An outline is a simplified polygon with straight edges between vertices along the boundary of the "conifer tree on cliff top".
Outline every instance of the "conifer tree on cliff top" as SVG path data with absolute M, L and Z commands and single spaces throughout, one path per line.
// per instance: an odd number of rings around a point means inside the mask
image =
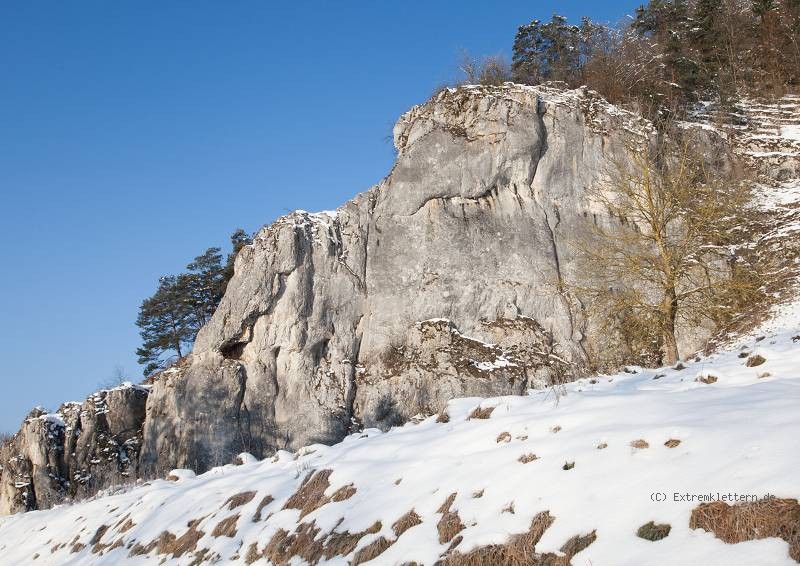
M 240 249 L 253 241 L 242 229 L 237 229 L 231 236 L 232 250 L 223 266 L 221 248 L 210 248 L 187 265 L 187 272 L 160 278 L 156 293 L 142 302 L 136 323 L 140 330 L 142 344 L 136 351 L 139 363 L 145 366 L 144 372 L 146 376 L 166 367 L 171 362 L 183 359 L 190 349 L 200 328 L 210 320 L 223 295 L 228 282 L 233 275 L 234 260 Z

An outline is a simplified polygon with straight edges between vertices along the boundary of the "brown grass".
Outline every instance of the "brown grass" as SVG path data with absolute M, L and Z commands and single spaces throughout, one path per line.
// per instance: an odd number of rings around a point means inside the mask
M 534 517 L 528 532 L 514 536 L 505 544 L 490 545 L 473 550 L 466 554 L 455 552 L 450 553 L 442 562 L 442 566 L 494 566 L 499 565 L 518 566 L 529 565 L 533 566 L 545 564 L 538 559 L 542 556 L 535 553 L 535 546 L 539 541 L 546 530 L 552 523 L 554 519 L 546 511 Z
M 224 519 L 217 524 L 212 532 L 212 536 L 216 537 L 225 536 L 232 538 L 236 535 L 237 531 L 236 525 L 240 517 L 240 514 L 235 514 Z
M 518 459 L 519 462 L 525 464 L 532 462 L 538 459 L 538 458 L 539 457 L 532 453 L 528 453 L 520 456 Z
M 332 533 L 325 544 L 324 555 L 328 560 L 336 556 L 345 556 L 351 553 L 355 548 L 360 540 L 368 534 L 373 534 L 379 532 L 382 527 L 381 522 L 376 522 L 366 530 L 355 533 L 351 533 L 347 531 L 341 533 L 337 532 Z
M 81 543 L 77 543 L 73 544 L 71 549 L 71 553 L 77 553 L 83 550 L 86 546 L 85 544 Z
M 356 493 L 355 487 L 351 484 L 338 489 L 331 497 L 325 496 L 325 492 L 330 486 L 329 480 L 332 470 L 328 469 L 315 472 L 310 472 L 303 481 L 299 489 L 285 503 L 283 509 L 300 509 L 300 519 L 332 501 L 337 502 L 347 500 Z
M 490 407 L 482 408 L 479 406 L 474 409 L 469 415 L 468 419 L 489 419 L 491 415 L 495 408 L 496 407 Z
M 301 523 L 292 534 L 282 529 L 275 533 L 260 554 L 256 544 L 249 546 L 244 561 L 249 565 L 263 557 L 276 566 L 287 566 L 292 558 L 299 558 L 310 564 L 317 564 L 322 558 L 329 559 L 339 556 L 346 556 L 352 552 L 363 537 L 380 531 L 382 527 L 381 522 L 376 522 L 366 530 L 357 533 L 341 532 L 332 532 L 327 535 L 319 536 L 320 531 L 314 520 L 309 523 Z M 372 548 L 371 552 L 377 552 L 377 548 Z
M 262 517 L 262 513 L 265 507 L 266 507 L 274 501 L 274 498 L 270 495 L 266 495 L 261 501 L 258 506 L 255 514 L 252 519 L 253 522 L 257 522 L 261 521 Z
M 135 526 L 135 523 L 129 518 L 129 514 L 126 514 L 114 527 L 118 533 L 122 533 L 126 532 Z
M 699 382 L 706 384 L 711 384 L 715 383 L 719 380 L 716 376 L 712 375 L 707 375 L 705 376 L 700 376 L 696 378 L 696 381 Z
M 483 489 L 480 490 L 475 492 L 473 492 L 472 497 L 475 498 L 479 498 L 483 497 L 484 493 L 485 490 Z
M 329 478 L 333 470 L 327 469 L 314 472 L 310 472 L 303 481 L 300 487 L 284 504 L 283 509 L 299 509 L 301 519 L 308 514 L 321 507 L 328 501 L 324 494 L 326 490 L 330 487 Z
M 745 541 L 776 537 L 785 540 L 789 545 L 789 556 L 800 563 L 800 505 L 796 499 L 770 499 L 733 505 L 722 502 L 704 503 L 692 510 L 689 526 L 694 529 L 700 528 L 713 533 L 718 538 L 727 543 L 733 544 Z
M 417 525 L 422 523 L 422 521 L 418 514 L 412 509 L 397 520 L 392 526 L 393 532 L 398 538 L 409 529 Z
M 381 554 L 392 545 L 394 541 L 390 541 L 384 537 L 380 537 L 360 550 L 355 554 L 350 566 L 357 566 L 365 562 L 372 560 Z
M 630 444 L 631 447 L 637 449 L 645 449 L 649 448 L 649 444 L 646 440 L 642 439 L 636 439 L 638 440 L 631 441 Z
M 110 527 L 107 525 L 101 525 L 97 530 L 89 542 L 90 545 L 95 545 L 99 543 L 102 538 L 109 529 Z
M 262 554 L 269 562 L 277 566 L 284 566 L 288 564 L 290 559 L 295 556 L 313 564 L 317 563 L 322 555 L 324 549 L 322 540 L 317 540 L 317 536 L 320 531 L 313 520 L 311 523 L 301 523 L 293 534 L 282 529 L 275 533 L 266 546 Z
M 234 495 L 228 498 L 222 506 L 223 510 L 227 505 L 230 511 L 243 505 L 250 502 L 256 495 L 257 491 L 246 491 Z
M 160 536 L 146 545 L 137 542 L 130 551 L 129 556 L 147 555 L 156 548 L 158 554 L 170 554 L 176 558 L 180 557 L 185 553 L 194 551 L 198 542 L 205 534 L 201 531 L 197 530 L 197 526 L 204 518 L 189 521 L 188 526 L 188 530 L 180 538 L 168 531 L 163 531 Z
M 668 524 L 657 524 L 651 521 L 639 527 L 636 533 L 637 537 L 651 541 L 657 541 L 662 539 L 669 535 L 672 527 Z
M 758 354 L 750 356 L 747 360 L 745 364 L 748 367 L 754 367 L 759 366 L 766 362 L 766 359 L 762 356 Z
M 437 512 L 443 514 L 437 525 L 437 529 L 439 534 L 439 542 L 442 544 L 452 541 L 457 534 L 466 528 L 461 521 L 457 512 L 449 510 L 457 495 L 456 493 L 452 493 L 444 502 Z
M 677 439 L 669 439 L 663 444 L 668 448 L 674 448 L 681 444 L 681 440 Z
M 512 437 L 510 433 L 508 432 L 503 432 L 497 437 L 496 442 L 499 443 L 507 443 L 511 441 Z
M 344 501 L 352 497 L 357 491 L 353 484 L 350 484 L 338 489 L 329 499 L 334 502 L 339 502 Z
M 597 449 L 604 449 L 608 447 L 608 444 L 604 442 L 601 443 L 597 445 Z
M 437 423 L 449 423 L 450 421 L 450 417 L 448 413 L 446 408 L 444 409 L 438 413 L 436 420 Z

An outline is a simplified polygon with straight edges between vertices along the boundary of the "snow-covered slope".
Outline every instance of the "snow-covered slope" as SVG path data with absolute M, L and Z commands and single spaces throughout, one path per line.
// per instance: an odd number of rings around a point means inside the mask
M 358 563 L 373 556 L 371 564 L 434 563 L 449 554 L 452 564 L 467 563 L 464 555 L 483 546 L 512 542 L 511 550 L 533 545 L 543 564 L 575 564 L 607 565 L 684 564 L 793 564 L 787 542 L 777 537 L 729 544 L 703 529 L 690 529 L 691 513 L 708 494 L 788 498 L 800 497 L 800 454 L 796 437 L 800 429 L 800 305 L 795 304 L 770 324 L 771 332 L 747 339 L 729 351 L 686 363 L 683 369 L 644 370 L 636 367 L 620 374 L 583 379 L 559 391 L 533 391 L 525 397 L 471 398 L 452 401 L 441 414 L 422 418 L 386 433 L 370 430 L 350 436 L 335 446 L 316 445 L 259 462 L 242 455 L 243 465 L 216 468 L 198 477 L 189 471 L 75 505 L 0 519 L 0 564 L 199 564 L 220 560 L 226 563 Z M 668 536 L 655 542 L 637 536 L 638 529 L 651 521 L 671 527 Z M 496 554 L 470 555 L 475 564 L 497 563 L 504 550 L 495 548 Z M 796 523 L 793 553 L 800 551 Z

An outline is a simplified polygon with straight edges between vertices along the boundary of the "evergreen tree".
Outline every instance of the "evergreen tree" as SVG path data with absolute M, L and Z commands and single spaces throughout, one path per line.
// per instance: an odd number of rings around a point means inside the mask
M 187 292 L 185 279 L 173 276 L 161 277 L 156 293 L 142 302 L 136 324 L 141 330 L 142 346 L 137 349 L 138 363 L 145 365 L 144 374 L 148 375 L 162 368 L 165 362 L 163 355 L 173 351 L 181 360 L 196 333 L 193 311 L 185 299 Z
M 198 330 L 203 325 L 207 323 L 220 301 L 224 290 L 224 270 L 222 263 L 221 248 L 209 248 L 202 255 L 197 257 L 187 267 L 188 273 L 178 276 L 183 279 L 183 287 L 186 291 L 187 295 L 185 299 L 190 304 L 194 314 L 194 323 Z
M 512 64 L 512 72 L 515 81 L 527 84 L 538 84 L 545 81 L 561 81 L 572 83 L 578 78 L 581 65 L 581 28 L 569 24 L 564 16 L 554 15 L 549 23 L 543 24 L 538 20 L 534 20 L 528 24 L 519 27 L 513 47 Z
M 161 277 L 156 294 L 142 302 L 136 324 L 140 329 L 143 344 L 137 351 L 139 363 L 145 365 L 144 374 L 148 375 L 163 368 L 170 360 L 170 353 L 181 360 L 191 347 L 200 329 L 209 321 L 220 302 L 228 282 L 232 276 L 235 257 L 244 245 L 252 244 L 252 239 L 243 229 L 237 229 L 231 236 L 232 251 L 228 255 L 224 266 L 220 248 L 210 248 L 186 266 L 187 271 L 176 276 Z
M 223 295 L 228 283 L 234 274 L 234 262 L 240 250 L 247 245 L 252 244 L 252 237 L 246 233 L 243 229 L 237 228 L 230 237 L 232 247 L 232 251 L 228 254 L 225 267 L 223 273 L 223 281 L 221 287 L 221 292 Z

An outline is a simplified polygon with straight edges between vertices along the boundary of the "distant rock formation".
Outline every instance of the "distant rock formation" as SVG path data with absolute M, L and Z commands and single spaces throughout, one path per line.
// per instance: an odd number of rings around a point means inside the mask
M 83 403 L 65 403 L 54 413 L 46 413 L 40 409 L 34 409 L 26 418 L 19 432 L 0 449 L 0 514 L 46 508 L 66 500 L 79 499 L 93 495 L 105 487 L 126 483 L 136 479 L 148 391 L 145 387 L 128 384 L 116 388 L 100 391 L 92 395 Z

